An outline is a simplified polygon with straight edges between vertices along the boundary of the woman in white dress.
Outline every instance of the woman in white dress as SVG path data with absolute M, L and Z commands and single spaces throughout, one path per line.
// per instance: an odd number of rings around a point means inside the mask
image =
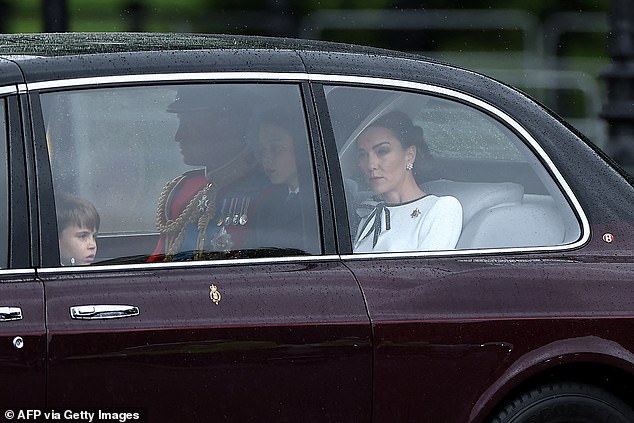
M 360 223 L 354 245 L 354 253 L 379 251 L 384 252 L 445 250 L 454 249 L 462 229 L 462 206 L 455 197 L 429 195 L 424 192 L 417 183 L 414 176 L 415 168 L 422 160 L 422 129 L 414 125 L 409 117 L 404 113 L 396 111 L 386 114 L 369 125 L 358 137 L 356 141 L 359 153 L 359 165 L 367 179 L 371 189 L 380 197 Z

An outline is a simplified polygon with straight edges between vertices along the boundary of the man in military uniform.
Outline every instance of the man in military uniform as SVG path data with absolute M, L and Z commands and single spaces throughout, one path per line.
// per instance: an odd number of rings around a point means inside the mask
M 179 89 L 176 100 L 167 107 L 168 112 L 177 114 L 180 123 L 174 140 L 179 143 L 185 164 L 204 167 L 186 172 L 165 185 L 160 196 L 157 211 L 157 227 L 160 233 L 159 243 L 149 261 L 197 260 L 227 257 L 231 251 L 240 250 L 248 236 L 250 207 L 261 188 L 263 178 L 258 172 L 258 165 L 246 143 L 248 121 L 258 98 L 246 87 L 238 85 L 214 84 L 189 86 Z

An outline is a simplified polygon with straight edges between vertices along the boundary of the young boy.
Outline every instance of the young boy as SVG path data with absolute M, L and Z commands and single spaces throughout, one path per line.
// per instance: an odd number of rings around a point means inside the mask
M 63 193 L 56 197 L 56 203 L 58 226 L 58 233 L 60 256 L 60 261 L 63 266 L 74 266 L 89 265 L 94 261 L 97 250 L 96 236 L 100 225 L 100 218 L 98 213 L 94 206 L 88 201 L 73 195 Z

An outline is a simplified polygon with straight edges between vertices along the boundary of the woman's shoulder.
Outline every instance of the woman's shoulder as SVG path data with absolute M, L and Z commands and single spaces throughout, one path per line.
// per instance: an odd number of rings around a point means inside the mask
M 444 196 L 428 195 L 422 199 L 430 199 L 427 201 L 433 201 L 433 203 L 430 208 L 435 211 L 441 211 L 447 213 L 452 211 L 462 213 L 462 205 L 456 197 L 450 196 Z
M 435 197 L 435 202 L 436 204 L 440 204 L 446 206 L 460 206 L 460 202 L 459 201 L 456 197 L 448 195 L 441 196 L 431 195 L 426 196 L 429 197 Z

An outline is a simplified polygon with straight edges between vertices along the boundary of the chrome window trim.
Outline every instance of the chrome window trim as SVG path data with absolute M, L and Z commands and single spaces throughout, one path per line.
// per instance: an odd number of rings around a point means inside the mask
M 38 275 L 49 275 L 63 273 L 75 272 L 79 270 L 91 273 L 96 272 L 121 271 L 142 270 L 151 270 L 177 268 L 187 268 L 194 267 L 198 268 L 207 267 L 215 267 L 253 265 L 282 264 L 309 263 L 315 262 L 340 261 L 340 255 L 324 255 L 322 256 L 299 256 L 279 257 L 263 258 L 241 259 L 217 260 L 196 261 L 153 263 L 144 263 L 113 265 L 75 266 L 72 267 L 68 266 L 38 269 Z
M 246 79 L 257 80 L 277 80 L 286 82 L 291 81 L 306 81 L 309 79 L 307 74 L 303 73 L 276 73 L 254 72 L 202 72 L 200 73 L 179 73 L 157 74 L 142 74 L 77 78 L 28 83 L 26 85 L 28 90 L 44 90 L 60 88 L 68 88 L 92 85 L 105 85 L 127 83 L 172 82 L 184 82 L 219 80 L 242 80 Z
M 259 81 L 338 83 L 368 85 L 379 87 L 408 89 L 423 93 L 438 94 L 470 104 L 491 113 L 512 128 L 530 145 L 554 178 L 570 203 L 581 224 L 581 237 L 576 241 L 568 244 L 538 247 L 521 247 L 437 251 L 351 254 L 339 256 L 307 256 L 278 258 L 219 260 L 211 261 L 120 265 L 73 268 L 90 271 L 95 270 L 112 270 L 127 269 L 167 267 L 195 267 L 215 265 L 256 264 L 267 263 L 319 261 L 340 258 L 344 260 L 376 258 L 439 257 L 492 254 L 497 253 L 532 253 L 561 251 L 574 249 L 586 244 L 590 238 L 590 225 L 584 210 L 568 184 L 545 151 L 528 131 L 506 113 L 490 104 L 468 94 L 455 90 L 423 83 L 385 78 L 312 73 L 292 72 L 193 72 L 189 73 L 137 74 L 66 79 L 31 83 L 26 83 L 27 91 L 77 87 L 93 85 L 107 85 L 125 83 L 171 82 L 261 80 Z M 53 273 L 65 272 L 70 269 L 62 268 L 41 269 L 42 272 Z
M 21 276 L 28 275 L 33 275 L 35 278 L 36 272 L 36 270 L 31 268 L 26 268 L 24 269 L 0 269 L 0 278 L 17 275 Z M 2 281 L 2 283 L 12 282 L 10 281 Z M 22 282 L 32 282 L 30 281 L 24 281 Z M 22 281 L 18 282 L 16 283 L 21 283 Z
M 512 247 L 498 248 L 476 249 L 467 249 L 428 251 L 384 252 L 362 253 L 341 255 L 341 259 L 344 261 L 363 259 L 391 259 L 398 258 L 402 259 L 413 258 L 452 257 L 464 256 L 500 254 L 553 252 L 560 250 L 566 250 L 576 247 L 576 242 L 574 247 L 570 246 L 574 244 L 568 244 L 545 247 Z
M 497 117 L 516 131 L 523 139 L 529 143 L 564 192 L 565 196 L 570 202 L 581 223 L 581 237 L 575 242 L 560 245 L 536 247 L 513 247 L 482 249 L 454 250 L 419 252 L 369 253 L 342 255 L 343 260 L 368 258 L 419 257 L 458 256 L 478 254 L 539 252 L 548 252 L 574 249 L 586 244 L 590 238 L 590 225 L 584 210 L 565 179 L 541 146 L 525 128 L 501 110 L 475 97 L 461 92 L 446 88 L 429 85 L 424 83 L 369 77 L 317 75 L 311 75 L 311 79 L 318 76 L 319 82 L 352 83 L 356 84 L 377 85 L 396 88 L 404 88 L 424 92 L 443 95 L 450 98 L 457 99 L 485 110 Z
M 6 86 L 0 86 L 0 95 L 6 95 L 17 94 L 18 92 L 18 87 L 15 85 L 10 85 Z

